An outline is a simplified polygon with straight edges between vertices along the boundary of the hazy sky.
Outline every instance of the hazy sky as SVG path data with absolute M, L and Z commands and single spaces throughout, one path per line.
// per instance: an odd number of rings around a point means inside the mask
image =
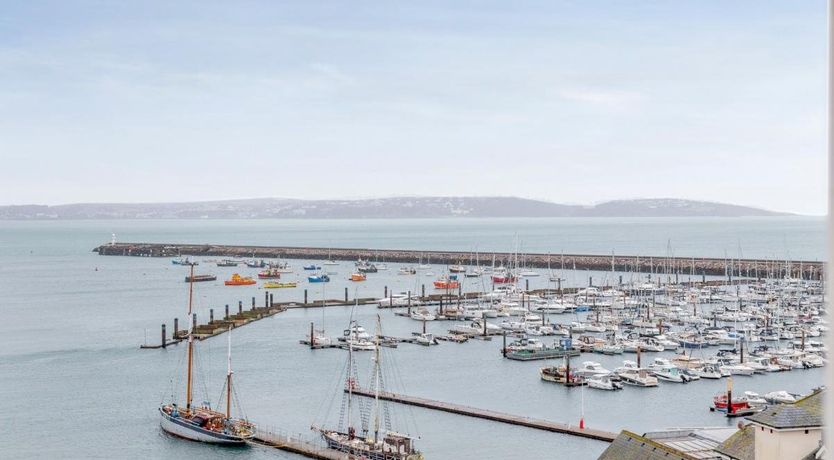
M 7 1 L 0 12 L 0 204 L 136 201 L 176 201 L 274 196 L 316 198 L 403 195 L 513 195 L 573 203 L 588 203 L 617 198 L 676 197 L 731 202 L 817 215 L 825 212 L 826 5 L 824 0 L 781 1 L 504 1 L 301 1 L 249 2 Z

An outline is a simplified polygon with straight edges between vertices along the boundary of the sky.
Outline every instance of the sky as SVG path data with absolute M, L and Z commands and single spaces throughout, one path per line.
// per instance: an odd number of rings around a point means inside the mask
M 826 213 L 826 4 L 825 0 L 527 1 L 253 1 L 219 2 L 203 1 L 33 1 L 4 3 L 0 19 L 0 204 L 187 201 L 258 197 L 343 198 L 416 195 L 516 196 L 575 204 L 627 198 L 670 197 L 726 202 L 806 214 Z

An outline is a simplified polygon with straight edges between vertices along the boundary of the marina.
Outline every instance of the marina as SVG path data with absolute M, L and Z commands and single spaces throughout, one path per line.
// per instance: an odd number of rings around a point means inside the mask
M 712 408 L 714 395 L 724 390 L 727 377 L 705 378 L 684 385 L 662 380 L 647 389 L 626 381 L 645 382 L 656 357 L 683 367 L 682 350 L 690 359 L 685 366 L 709 361 L 723 349 L 732 349 L 732 332 L 747 331 L 743 324 L 760 324 L 744 344 L 744 363 L 761 360 L 760 344 L 782 353 L 795 342 L 801 352 L 804 328 L 806 352 L 817 346 L 811 328 L 824 329 L 825 322 L 807 322 L 821 298 L 812 279 L 792 282 L 806 293 L 788 295 L 790 283 L 776 279 L 679 274 L 679 278 L 648 273 L 554 269 L 555 282 L 548 270 L 539 269 L 540 276 L 518 276 L 512 287 L 492 284 L 489 273 L 461 278 L 458 290 L 435 290 L 432 281 L 452 271 L 444 264 L 401 263 L 385 258 L 388 270 L 367 273 L 367 280 L 353 285 L 347 278 L 356 266 L 348 260 L 325 266 L 324 260 L 280 258 L 285 265 L 277 282 L 297 283 L 295 289 L 266 289 L 260 261 L 247 267 L 252 254 L 228 259 L 239 260 L 236 266 L 217 267 L 211 256 L 188 256 L 196 270 L 216 276 L 216 281 L 194 283 L 197 295 L 194 337 L 205 354 L 225 354 L 225 341 L 216 339 L 228 331 L 228 316 L 235 317 L 236 381 L 248 419 L 256 422 L 250 458 L 272 458 L 279 455 L 340 458 L 311 433 L 303 434 L 312 421 L 309 404 L 281 392 L 265 395 L 260 388 L 295 388 L 300 380 L 311 391 L 329 394 L 333 386 L 315 383 L 331 368 L 339 367 L 349 351 L 340 339 L 351 318 L 367 328 L 378 313 L 387 332 L 378 341 L 404 371 L 430 365 L 444 376 L 443 386 L 404 373 L 406 386 L 394 395 L 416 395 L 433 402 L 453 401 L 461 406 L 544 421 L 559 420 L 577 429 L 583 414 L 587 427 L 613 434 L 623 428 L 646 429 L 690 423 L 708 426 L 730 419 Z M 145 319 L 128 335 L 157 337 L 166 317 L 167 354 L 152 337 L 144 342 L 161 353 L 146 352 L 135 358 L 151 366 L 173 367 L 172 343 L 181 343 L 188 324 L 181 312 L 183 280 L 190 266 L 179 266 L 162 257 L 94 257 L 84 259 L 96 276 L 123 278 L 121 290 L 136 290 L 133 279 L 145 278 L 159 289 L 150 296 L 156 306 L 140 313 Z M 606 443 L 579 446 L 584 438 L 412 405 L 421 430 L 420 448 L 429 459 L 452 448 L 433 424 L 505 437 L 508 429 L 526 430 L 512 435 L 533 442 L 524 450 L 535 456 L 540 446 L 574 452 L 576 458 L 595 458 Z M 734 399 L 785 390 L 793 394 L 807 394 L 820 378 L 820 367 L 795 367 L 788 355 L 776 354 L 774 364 L 781 370 L 736 376 Z M 540 380 L 539 368 L 563 364 L 563 356 L 535 351 L 537 340 L 547 350 L 571 338 L 571 369 L 581 371 L 590 360 L 623 379 L 624 390 L 605 391 L 589 385 L 570 388 Z M 784 320 L 797 311 L 794 339 L 771 339 L 761 314 L 770 311 L 770 330 L 786 329 Z M 329 282 L 309 282 L 304 266 L 316 265 L 331 273 Z M 714 365 L 740 372 L 741 355 L 724 353 Z M 284 434 L 272 440 L 288 449 L 266 449 L 269 440 L 257 438 L 267 431 Z M 253 285 L 225 286 L 233 273 L 256 280 Z M 328 336 L 332 342 L 310 348 L 311 322 L 316 335 Z M 454 440 L 475 451 L 481 435 L 470 432 L 471 439 Z M 119 337 L 118 328 L 111 326 L 90 337 Z M 503 355 L 503 349 L 524 338 L 526 348 Z M 422 346 L 416 338 L 425 332 L 440 345 Z M 494 383 L 473 391 L 471 376 Z M 658 352 L 662 334 L 677 346 Z M 654 406 L 652 419 L 628 416 L 644 410 Z M 773 298 L 783 297 L 782 304 L 758 300 L 769 290 Z M 353 351 L 360 363 L 367 362 L 372 351 Z M 636 370 L 619 369 L 632 360 Z M 681 411 L 665 409 L 672 400 Z M 496 389 L 506 386 L 519 389 L 509 392 Z M 528 362 L 525 355 L 545 357 Z M 220 372 L 210 380 L 223 382 Z M 264 257 L 267 267 L 276 261 Z M 516 455 L 509 450 L 497 455 Z M 690 333 L 701 329 L 700 337 Z

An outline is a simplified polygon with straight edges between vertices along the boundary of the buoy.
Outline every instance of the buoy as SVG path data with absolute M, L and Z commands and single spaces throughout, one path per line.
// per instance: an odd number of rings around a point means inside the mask
M 579 427 L 579 429 L 584 429 L 584 418 L 580 418 Z

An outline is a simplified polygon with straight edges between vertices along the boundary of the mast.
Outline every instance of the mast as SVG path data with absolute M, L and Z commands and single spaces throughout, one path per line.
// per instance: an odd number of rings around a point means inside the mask
M 193 286 L 194 274 L 194 265 L 190 265 L 189 292 L 188 311 L 189 325 L 187 351 L 187 378 L 186 401 L 186 409 L 190 410 L 192 401 L 192 378 L 193 356 L 193 329 L 194 327 L 192 313 Z
M 227 419 L 231 418 L 231 393 L 232 379 L 231 356 L 231 336 L 232 328 L 233 327 L 229 326 L 228 333 L 228 341 L 227 362 L 226 401 L 226 417 Z
M 377 331 L 375 339 L 375 396 L 374 394 L 375 402 L 374 427 L 374 444 L 378 442 L 379 423 L 380 413 L 379 415 L 380 407 L 380 388 L 379 390 L 380 382 L 380 342 L 381 328 L 379 315 L 377 315 Z

